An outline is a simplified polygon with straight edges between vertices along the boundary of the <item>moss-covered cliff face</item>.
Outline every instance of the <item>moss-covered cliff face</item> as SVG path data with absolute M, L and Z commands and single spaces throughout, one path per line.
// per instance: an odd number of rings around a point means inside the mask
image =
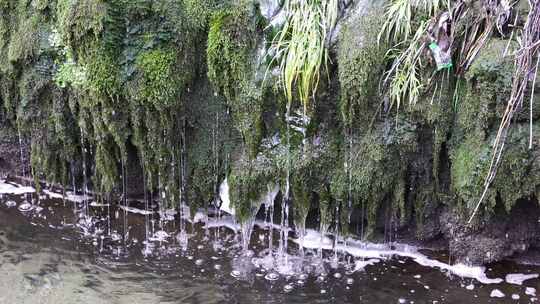
M 129 179 L 131 194 L 139 194 L 143 182 L 166 206 L 177 206 L 182 199 L 192 208 L 206 207 L 218 198 L 219 185 L 228 176 L 232 203 L 239 221 L 247 221 L 260 205 L 260 198 L 274 185 L 279 185 L 283 196 L 289 195 L 292 219 L 301 232 L 307 223 L 346 234 L 364 233 L 361 237 L 378 240 L 395 238 L 397 232 L 409 232 L 422 241 L 444 236 L 459 259 L 482 263 L 494 260 L 536 244 L 537 222 L 530 222 L 520 240 L 509 219 L 527 208 L 534 214 L 540 192 L 540 125 L 533 123 L 533 149 L 529 149 L 528 106 L 517 116 L 499 171 L 474 226 L 465 224 L 480 197 L 491 156 L 491 145 L 511 89 L 513 62 L 502 55 L 508 41 L 493 39 L 481 52 L 470 69 L 461 78 L 440 76 L 444 80 L 436 85 L 427 83 L 418 103 L 397 109 L 389 100 L 381 82 L 388 65 L 388 46 L 378 40 L 384 1 L 340 2 L 345 9 L 340 11 L 339 22 L 327 44 L 331 58 L 322 75 L 307 117 L 298 102 L 288 111 L 270 44 L 281 23 L 279 13 L 272 20 L 263 18 L 258 1 L 192 0 L 84 0 L 0 0 L 0 150 L 0 168 L 21 175 L 19 137 L 23 143 L 23 153 L 29 150 L 33 177 L 67 185 L 80 178 L 85 167 L 96 191 L 105 194 L 121 190 L 122 180 Z M 432 75 L 435 66 L 429 61 L 421 72 Z M 534 108 L 533 117 L 538 120 L 540 111 Z M 509 232 L 516 239 L 504 239 Z M 502 244 L 505 250 L 492 249 Z M 511 246 L 513 241 L 525 246 Z

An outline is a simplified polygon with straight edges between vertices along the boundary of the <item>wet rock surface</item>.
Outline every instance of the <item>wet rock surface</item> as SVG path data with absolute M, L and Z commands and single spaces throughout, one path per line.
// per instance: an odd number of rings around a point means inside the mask
M 36 174 L 36 179 L 59 184 L 81 194 L 85 187 L 106 197 L 136 198 L 147 195 L 160 198 L 159 208 L 170 209 L 185 203 L 193 210 L 216 205 L 221 183 L 229 177 L 238 218 L 248 218 L 254 201 L 270 185 L 279 185 L 278 204 L 290 204 L 290 222 L 303 230 L 306 226 L 383 242 L 401 238 L 417 241 L 447 242 L 453 257 L 460 262 L 486 264 L 539 246 L 540 126 L 536 121 L 530 134 L 527 105 L 517 116 L 499 172 L 472 227 L 466 223 L 481 193 L 490 158 L 490 148 L 509 93 L 513 62 L 502 54 L 509 41 L 497 36 L 479 51 L 478 58 L 456 86 L 453 80 L 426 90 L 417 104 L 395 111 L 386 93 L 380 91 L 385 68 L 391 64 L 386 56 L 389 46 L 378 41 L 386 1 L 337 1 L 339 18 L 327 41 L 330 59 L 308 110 L 295 103 L 287 110 L 276 65 L 268 46 L 284 20 L 281 1 L 146 1 L 123 3 L 116 1 L 50 1 L 6 1 L 0 4 L 0 122 L 0 176 Z M 540 112 L 535 106 L 532 115 L 537 120 Z M 533 148 L 527 147 L 532 134 Z

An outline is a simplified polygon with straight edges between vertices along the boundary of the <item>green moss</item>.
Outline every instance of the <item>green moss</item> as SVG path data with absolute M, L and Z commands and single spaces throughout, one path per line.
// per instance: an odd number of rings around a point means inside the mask
M 68 54 L 65 60 L 60 63 L 58 69 L 55 74 L 54 79 L 57 86 L 61 88 L 67 88 L 71 86 L 75 89 L 82 89 L 87 86 L 87 82 L 86 69 L 81 65 L 76 63 L 73 58 L 71 54 Z
M 343 121 L 350 126 L 354 123 L 365 127 L 373 118 L 378 107 L 377 89 L 383 72 L 386 48 L 378 42 L 377 36 L 383 22 L 380 17 L 383 9 L 371 9 L 368 14 L 357 15 L 350 18 L 341 29 L 338 49 L 339 79 L 341 88 L 340 109 Z
M 259 27 L 257 23 L 259 20 L 256 14 L 255 7 L 252 1 L 243 0 L 236 5 L 232 7 L 218 11 L 212 16 L 208 36 L 207 56 L 208 76 L 211 82 L 218 92 L 223 95 L 230 101 L 234 101 L 239 93 L 239 84 L 252 77 L 254 59 L 253 52 L 257 43 Z
M 538 160 L 538 152 L 536 145 L 532 150 L 528 149 L 529 134 L 527 125 L 517 125 L 507 139 L 506 149 L 494 180 L 487 193 L 484 203 L 487 217 L 493 211 L 499 198 L 509 213 L 519 198 L 528 198 L 535 195 L 536 188 L 540 183 L 540 166 Z M 496 133 L 492 132 L 486 141 L 476 137 L 470 137 L 452 151 L 452 186 L 458 198 L 458 201 L 467 213 L 471 213 L 475 207 L 484 189 L 484 182 L 488 172 L 491 159 L 492 148 L 491 143 Z M 538 124 L 533 128 L 535 136 L 540 132 Z
M 510 93 L 512 81 L 513 61 L 511 58 L 503 56 L 508 43 L 503 40 L 493 40 L 480 52 L 478 57 L 465 75 L 464 91 L 462 101 L 457 105 L 458 111 L 457 126 L 461 132 L 468 134 L 473 132 L 478 136 L 485 138 L 490 129 L 497 123 L 501 115 L 504 110 L 497 107 L 505 107 L 508 98 Z M 513 51 L 511 47 L 508 52 Z
M 272 184 L 275 177 L 272 173 L 271 166 L 267 159 L 260 158 L 254 161 L 245 159 L 239 160 L 232 169 L 228 177 L 228 181 L 230 189 L 230 200 L 236 214 L 236 218 L 240 223 L 244 223 L 255 216 L 255 214 L 259 209 L 262 202 L 261 197 L 268 191 L 268 187 Z
M 107 17 L 107 3 L 101 0 L 76 1 L 70 0 L 57 0 L 56 12 L 58 28 L 62 39 L 66 44 L 76 48 L 75 52 L 80 49 L 84 51 L 81 46 L 83 46 L 89 41 L 96 40 L 104 29 L 105 20 Z
M 184 77 L 178 77 L 181 71 L 176 70 L 176 53 L 172 50 L 157 49 L 140 54 L 136 62 L 142 76 L 139 90 L 139 99 L 149 101 L 158 109 L 163 109 L 175 106 L 178 102 L 177 93 L 183 91 L 185 84 L 189 79 L 181 79 L 184 78 L 190 78 L 191 74 L 185 74 Z
M 332 197 L 342 201 L 347 201 L 349 186 L 351 190 L 352 202 L 357 206 L 365 206 L 368 225 L 365 237 L 369 238 L 374 236 L 378 210 L 385 204 L 389 205 L 395 215 L 405 216 L 404 203 L 405 190 L 404 183 L 405 174 L 410 156 L 417 150 L 416 127 L 411 123 L 401 119 L 397 125 L 392 124 L 392 127 L 385 128 L 386 123 L 376 125 L 373 131 L 366 134 L 361 139 L 354 139 L 351 153 L 350 170 L 350 179 L 343 168 L 336 169 L 331 182 Z M 402 222 L 409 219 L 401 218 Z
M 216 5 L 217 0 L 183 0 L 185 10 L 185 14 L 190 21 L 192 27 L 200 29 L 206 28 L 211 15 L 213 9 Z
M 266 93 L 256 81 L 256 60 L 255 53 L 261 31 L 260 16 L 257 9 L 252 1 L 244 0 L 232 6 L 214 13 L 211 19 L 208 37 L 207 55 L 208 77 L 213 86 L 218 93 L 225 96 L 233 112 L 234 125 L 241 133 L 249 151 L 250 156 L 254 158 L 258 152 L 258 147 L 262 137 L 262 117 L 264 100 Z
M 190 126 L 186 132 L 187 149 L 187 172 L 188 176 L 187 189 L 190 206 L 199 207 L 206 207 L 208 203 L 213 201 L 218 194 L 220 183 L 225 179 L 229 169 L 229 155 L 235 155 L 235 148 L 241 145 L 241 140 L 231 124 L 231 119 L 226 114 L 225 100 L 218 96 L 214 96 L 208 81 L 201 81 L 196 83 L 193 92 L 186 97 L 190 102 L 185 112 L 190 122 Z
M 121 84 L 119 80 L 119 74 L 118 65 L 115 59 L 110 54 L 99 48 L 89 56 L 90 57 L 85 59 L 85 72 L 88 82 L 89 87 L 97 93 L 106 96 L 110 98 L 114 98 L 121 94 Z
M 41 20 L 39 15 L 32 15 L 30 16 L 20 16 L 16 31 L 11 36 L 11 40 L 7 52 L 8 59 L 11 63 L 22 62 L 29 60 L 37 55 L 39 51 L 40 27 Z

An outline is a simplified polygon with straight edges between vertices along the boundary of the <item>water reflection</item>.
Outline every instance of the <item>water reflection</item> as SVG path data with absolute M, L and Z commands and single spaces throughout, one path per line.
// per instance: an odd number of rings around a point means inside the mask
M 530 277 L 510 276 L 514 283 L 482 284 L 473 279 L 464 279 L 441 270 L 422 266 L 407 257 L 388 259 L 360 259 L 341 254 L 335 261 L 333 251 L 328 249 L 325 263 L 321 262 L 316 249 L 307 249 L 303 260 L 293 253 L 298 251 L 297 243 L 289 242 L 289 254 L 278 256 L 268 249 L 269 230 L 255 226 L 248 252 L 244 250 L 238 233 L 222 227 L 232 224 L 223 219 L 223 225 L 217 225 L 218 220 L 210 218 L 211 228 L 205 229 L 203 224 L 187 224 L 185 230 L 179 232 L 177 223 L 171 221 L 153 229 L 146 240 L 145 214 L 130 214 L 129 239 L 125 242 L 121 233 L 123 221 L 121 217 L 108 219 L 105 207 L 91 207 L 91 217 L 81 217 L 59 199 L 41 199 L 39 211 L 22 212 L 17 209 L 25 197 L 11 195 L 0 198 L 0 303 L 236 303 L 474 303 L 535 302 L 539 281 L 533 274 L 540 273 L 539 267 L 503 263 L 492 265 L 488 276 L 505 278 L 507 273 L 521 273 Z M 110 235 L 105 225 L 110 222 L 112 226 Z

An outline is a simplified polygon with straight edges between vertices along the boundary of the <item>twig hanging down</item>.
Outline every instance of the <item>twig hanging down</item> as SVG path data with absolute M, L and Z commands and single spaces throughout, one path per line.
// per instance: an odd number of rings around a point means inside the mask
M 540 44 L 540 0 L 529 0 L 530 10 L 521 37 L 520 44 L 520 48 L 516 54 L 516 66 L 513 77 L 512 91 L 495 140 L 493 150 L 493 154 L 488 174 L 485 180 L 483 192 L 468 222 L 471 223 L 486 195 L 496 175 L 512 120 L 515 113 L 522 108 L 526 90 L 528 86 L 529 82 L 533 81 L 533 88 L 536 77 L 536 67 L 538 64 L 538 56 Z M 531 137 L 532 135 L 532 115 L 531 117 Z M 531 110 L 533 105 L 531 100 Z

